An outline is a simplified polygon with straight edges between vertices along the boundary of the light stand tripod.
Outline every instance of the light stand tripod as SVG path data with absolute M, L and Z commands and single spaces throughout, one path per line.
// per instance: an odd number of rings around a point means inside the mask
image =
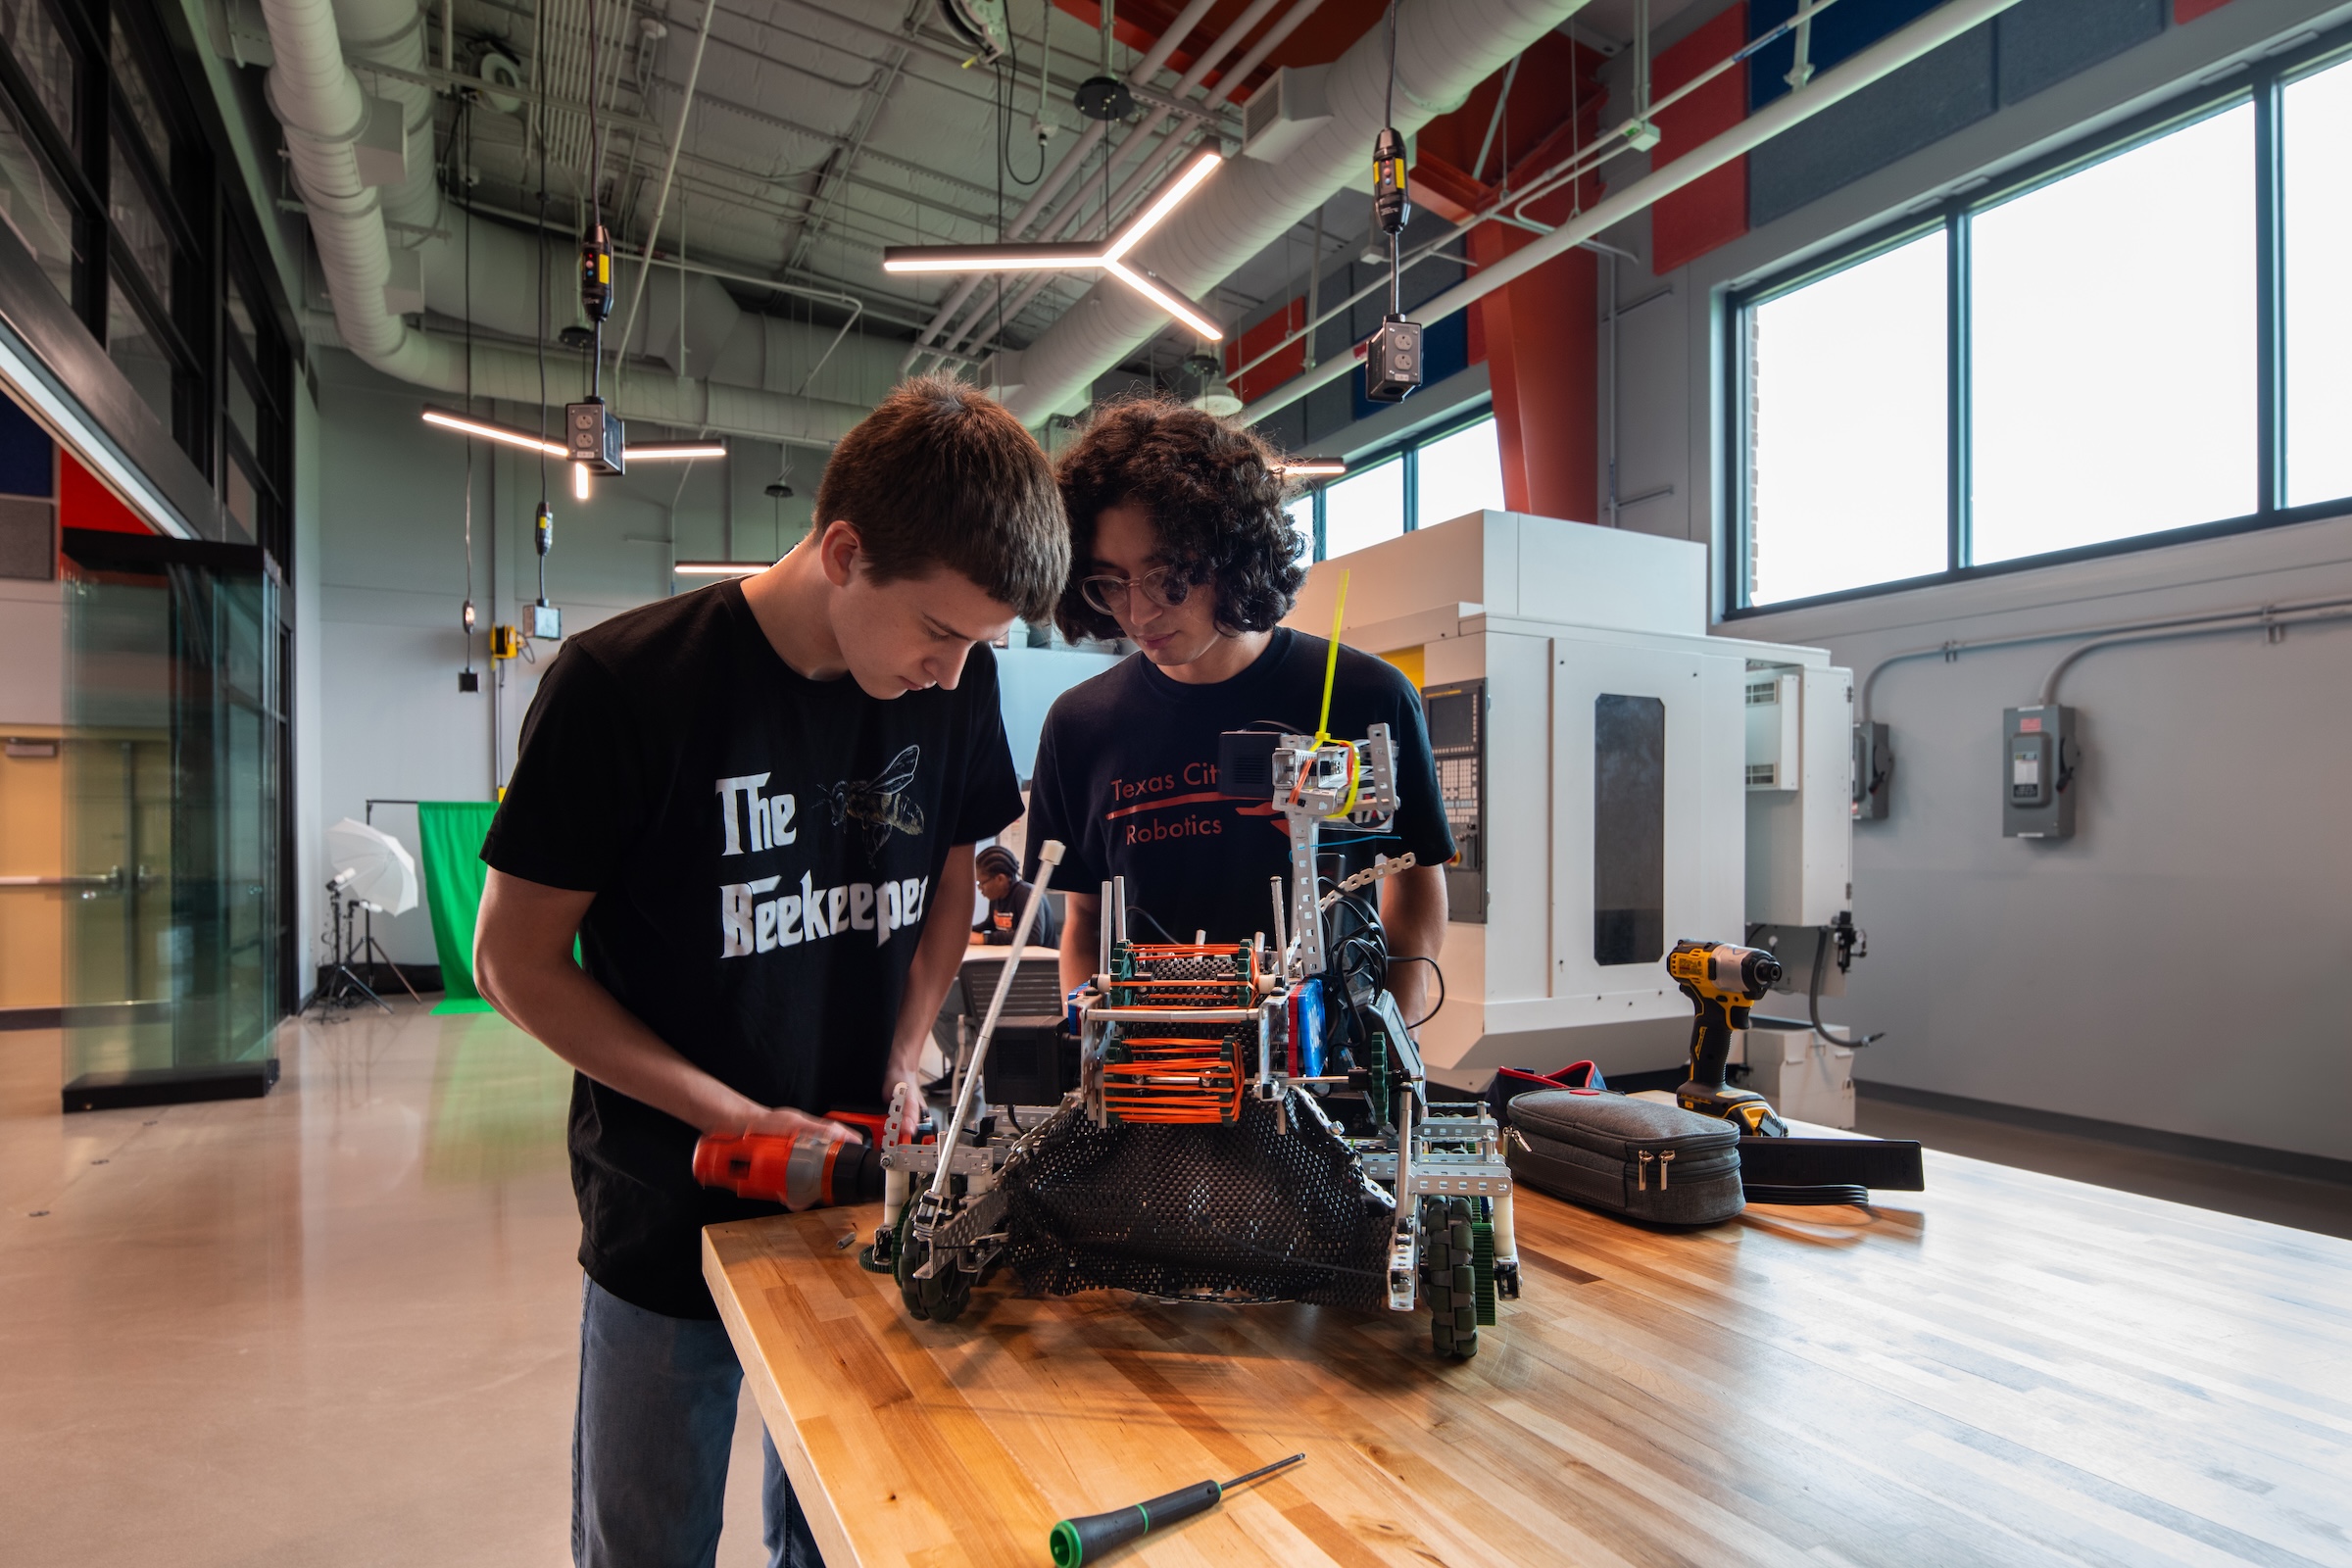
M 364 901 L 345 898 L 343 890 L 355 875 L 347 870 L 325 884 L 330 902 L 330 927 L 335 959 L 317 1001 L 320 1006 L 349 1006 L 362 998 L 390 1013 L 393 1009 L 357 974 L 353 963 L 364 960 L 389 967 L 415 1001 L 422 1002 L 370 932 L 363 935 L 358 927 Z

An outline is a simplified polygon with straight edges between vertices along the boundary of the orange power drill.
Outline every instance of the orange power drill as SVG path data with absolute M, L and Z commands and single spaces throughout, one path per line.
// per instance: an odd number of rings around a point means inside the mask
M 1783 963 L 1770 952 L 1724 943 L 1680 941 L 1667 957 L 1667 969 L 1695 1006 L 1689 1078 L 1677 1091 L 1677 1102 L 1685 1108 L 1732 1121 L 1740 1126 L 1744 1137 L 1787 1137 L 1789 1129 L 1761 1094 L 1727 1087 L 1726 1078 L 1733 1032 L 1747 1027 L 1752 1006 L 1785 975 Z
M 832 1142 L 806 1135 L 760 1134 L 706 1134 L 695 1147 L 693 1174 L 703 1186 L 727 1189 L 745 1198 L 777 1202 L 796 1210 L 819 1206 L 873 1201 L 884 1197 L 884 1173 L 881 1162 L 882 1116 L 835 1110 L 825 1117 L 859 1132 L 863 1137 Z

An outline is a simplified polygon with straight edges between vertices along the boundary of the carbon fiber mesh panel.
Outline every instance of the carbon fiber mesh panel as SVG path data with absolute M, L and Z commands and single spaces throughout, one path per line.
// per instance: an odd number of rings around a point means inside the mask
M 1232 1301 L 1288 1300 L 1374 1308 L 1386 1305 L 1386 1266 L 1393 1209 L 1385 1194 L 1358 1171 L 1349 1151 L 1310 1110 L 1301 1115 L 1294 1090 L 1288 1131 L 1278 1130 L 1274 1105 L 1250 1098 L 1237 1122 L 1221 1125 L 1118 1124 L 1099 1129 L 1075 1106 L 1063 1106 L 1004 1172 L 1008 1260 L 1028 1291 L 1056 1295 L 1114 1288 L 1154 1297 Z

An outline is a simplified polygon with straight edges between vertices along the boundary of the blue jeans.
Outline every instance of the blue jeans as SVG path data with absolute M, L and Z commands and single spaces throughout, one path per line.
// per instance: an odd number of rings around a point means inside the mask
M 576 1568 L 710 1568 L 715 1560 L 743 1371 L 721 1322 L 675 1318 L 637 1307 L 583 1279 L 579 1392 L 574 1426 L 572 1545 Z M 822 1560 L 770 1439 L 763 1433 L 764 1540 L 772 1568 L 822 1568 Z

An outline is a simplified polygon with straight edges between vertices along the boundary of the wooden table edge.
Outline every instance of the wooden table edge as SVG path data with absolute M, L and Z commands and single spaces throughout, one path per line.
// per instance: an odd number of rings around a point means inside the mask
M 754 1334 L 717 1249 L 712 1232 L 722 1227 L 707 1227 L 702 1234 L 703 1272 L 765 1426 L 811 1533 L 829 1568 L 859 1568 L 862 1562 L 837 1507 L 803 1442 L 796 1421 Z

